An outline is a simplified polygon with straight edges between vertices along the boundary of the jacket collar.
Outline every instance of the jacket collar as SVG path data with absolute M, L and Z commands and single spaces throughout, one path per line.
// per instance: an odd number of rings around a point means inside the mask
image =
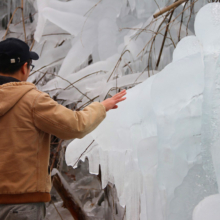
M 0 85 L 1 85 L 12 82 L 19 82 L 21 81 L 13 77 L 4 76 L 0 75 Z

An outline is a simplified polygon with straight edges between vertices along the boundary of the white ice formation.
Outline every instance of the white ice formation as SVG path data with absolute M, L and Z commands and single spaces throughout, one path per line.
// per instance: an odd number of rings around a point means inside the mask
M 203 200 L 198 204 L 194 210 L 193 215 L 193 220 L 219 220 L 220 218 L 220 208 L 219 210 L 220 202 L 220 195 L 218 194 L 214 195 L 209 196 Z
M 118 110 L 108 112 L 106 120 L 92 133 L 81 140 L 74 140 L 68 147 L 66 154 L 66 161 L 73 166 L 84 150 L 93 142 L 88 150 L 81 159 L 89 158 L 91 173 L 98 173 L 98 165 L 101 164 L 103 188 L 110 181 L 116 185 L 120 202 L 126 209 L 126 220 L 197 220 L 220 219 L 218 210 L 214 207 L 219 206 L 220 169 L 219 130 L 220 123 L 219 118 L 219 84 L 220 22 L 220 8 L 219 3 L 211 3 L 202 8 L 197 16 L 195 26 L 195 37 L 193 28 L 194 15 L 203 5 L 207 4 L 207 0 L 199 0 L 194 4 L 193 15 L 190 7 L 191 1 L 186 5 L 182 4 L 174 12 L 175 21 L 170 25 L 170 29 L 158 67 L 156 65 L 168 18 L 163 21 L 164 15 L 154 20 L 152 15 L 161 8 L 174 2 L 174 0 L 70 0 L 29 0 L 24 3 L 35 3 L 35 10 L 32 15 L 36 12 L 34 21 L 26 24 L 26 34 L 28 39 L 32 39 L 34 31 L 35 42 L 32 49 L 40 54 L 40 60 L 34 63 L 36 71 L 30 76 L 29 81 L 33 82 L 42 90 L 47 92 L 63 104 L 76 104 L 79 110 L 92 101 L 101 101 L 109 94 L 114 94 L 117 88 L 137 86 L 132 89 L 128 90 L 127 101 L 120 104 Z M 24 40 L 23 25 L 18 19 L 15 24 L 10 25 L 7 37 L 16 37 Z M 151 43 L 146 47 L 147 43 L 154 37 L 154 33 L 158 31 L 160 24 L 163 30 L 156 38 L 150 55 Z M 185 8 L 183 23 L 180 30 L 181 11 Z M 15 7 L 20 6 L 20 1 L 12 1 Z M 0 29 L 0 38 L 4 36 L 5 30 Z M 183 38 L 174 49 L 179 38 Z M 147 66 L 150 71 L 145 71 Z M 24 13 L 28 12 L 25 7 Z
M 81 159 L 88 157 L 90 162 L 90 169 L 91 173 L 97 173 L 99 164 L 101 164 L 103 188 L 110 181 L 116 185 L 121 204 L 126 207 L 126 220 L 211 220 L 220 219 L 219 205 L 220 169 L 220 63 L 219 55 L 220 51 L 220 3 L 211 3 L 206 5 L 198 12 L 195 22 L 195 36 L 185 37 L 177 46 L 174 52 L 173 61 L 160 72 L 128 91 L 127 100 L 119 105 L 119 109 L 107 113 L 107 117 L 101 125 L 94 131 L 81 140 L 74 140 L 68 147 L 66 153 L 66 162 L 73 166 L 83 151 L 93 142 L 91 146 Z M 111 62 L 103 61 L 103 67 Z M 131 5 L 135 2 L 130 0 Z M 104 54 L 105 60 L 108 55 Z
M 184 4 L 180 6 L 175 12 L 173 18 L 177 17 L 170 27 L 170 29 L 158 67 L 155 66 L 159 55 L 166 23 L 163 15 L 157 19 L 153 19 L 153 14 L 158 11 L 158 7 L 163 7 L 175 1 L 173 0 L 159 0 L 157 5 L 155 0 L 130 0 L 126 1 L 122 0 L 74 0 L 70 1 L 46 0 L 38 0 L 36 6 L 38 12 L 35 16 L 36 20 L 35 42 L 33 50 L 40 54 L 40 60 L 34 63 L 36 72 L 29 77 L 29 81 L 34 82 L 41 80 L 38 84 L 39 89 L 48 92 L 53 98 L 55 95 L 57 100 L 65 100 L 64 105 L 76 102 L 78 108 L 85 105 L 91 101 L 102 101 L 108 93 L 113 94 L 114 88 L 125 87 L 129 87 L 140 83 L 147 79 L 149 75 L 152 75 L 163 69 L 166 65 L 172 61 L 172 55 L 174 47 L 178 41 L 178 34 L 181 38 L 187 35 L 193 35 L 194 31 L 191 20 L 188 24 L 188 18 L 190 15 L 190 10 L 184 11 L 184 21 L 180 32 L 179 33 L 181 17 L 179 13 L 183 10 Z M 49 74 L 48 69 L 54 68 L 57 76 L 48 82 L 41 85 L 43 74 L 47 72 L 47 77 Z M 194 5 L 195 12 L 205 4 L 207 0 L 201 0 Z M 164 28 L 156 38 L 152 48 L 150 42 L 160 27 Z M 88 57 L 92 63 L 88 67 Z

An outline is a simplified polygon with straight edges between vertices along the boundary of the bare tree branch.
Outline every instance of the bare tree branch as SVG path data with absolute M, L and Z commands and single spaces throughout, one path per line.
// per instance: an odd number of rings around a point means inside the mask
M 180 0 L 176 2 L 167 7 L 166 7 L 158 12 L 159 13 L 154 14 L 153 17 L 156 18 L 161 15 L 167 12 L 167 11 L 171 11 L 169 10 L 173 9 L 177 7 L 186 1 L 188 0 Z

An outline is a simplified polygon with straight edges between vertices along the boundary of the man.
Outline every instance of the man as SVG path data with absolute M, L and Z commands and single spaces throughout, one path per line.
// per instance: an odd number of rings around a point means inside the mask
M 4 41 L 0 42 L 0 151 L 0 220 L 26 220 L 33 219 L 40 220 L 44 218 L 45 214 L 45 203 L 50 201 L 51 180 L 49 163 L 50 145 L 50 136 L 52 134 L 62 139 L 82 138 L 97 127 L 106 116 L 106 111 L 118 108 L 117 103 L 127 99 L 123 96 L 127 93 L 125 90 L 102 102 L 95 102 L 86 107 L 83 111 L 72 111 L 59 104 L 49 97 L 49 95 L 38 90 L 35 85 L 26 81 L 29 75 L 32 60 L 36 60 L 40 57 L 34 52 L 29 52 L 29 46 L 22 41 L 14 38 L 11 38 Z

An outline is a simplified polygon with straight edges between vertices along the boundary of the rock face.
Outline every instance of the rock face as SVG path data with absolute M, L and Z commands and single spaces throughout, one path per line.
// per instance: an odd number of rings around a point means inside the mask
M 79 161 L 77 168 L 68 167 L 67 172 L 62 171 L 62 184 L 67 191 L 69 191 L 70 196 L 76 201 L 83 212 L 86 220 L 122 220 L 125 215 L 125 209 L 120 206 L 117 196 L 117 192 L 115 186 L 110 183 L 107 185 L 105 189 L 102 189 L 101 181 L 100 177 L 101 173 L 99 175 L 89 174 L 89 163 L 86 159 L 85 162 Z M 60 219 L 60 214 L 63 219 L 74 219 L 70 213 L 67 208 L 63 208 L 67 205 L 60 197 L 56 190 L 53 187 L 51 194 L 52 200 L 47 206 L 47 213 L 46 220 L 56 220 Z M 75 212 L 80 212 L 76 208 L 72 207 Z M 53 170 L 54 176 L 58 171 Z M 80 220 L 84 219 L 81 216 Z

